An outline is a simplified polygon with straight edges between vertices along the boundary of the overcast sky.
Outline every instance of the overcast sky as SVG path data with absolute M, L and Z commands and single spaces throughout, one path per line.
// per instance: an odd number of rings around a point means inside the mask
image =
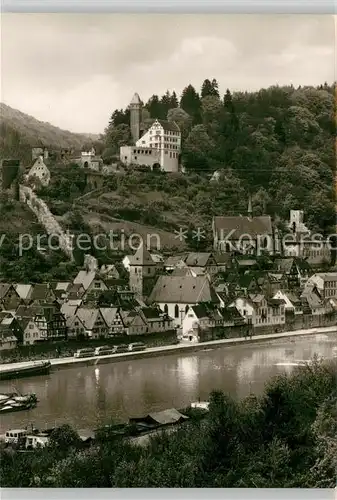
M 103 132 L 113 109 L 126 107 L 136 90 L 145 102 L 152 94 L 162 95 L 167 89 L 178 93 L 190 82 L 199 90 L 204 78 L 217 78 L 222 94 L 228 87 L 232 90 L 254 90 L 275 84 L 314 85 L 335 80 L 335 36 L 333 16 L 314 16 L 192 15 L 46 14 L 3 14 L 1 21 L 1 101 L 39 119 L 72 131 L 98 133 Z

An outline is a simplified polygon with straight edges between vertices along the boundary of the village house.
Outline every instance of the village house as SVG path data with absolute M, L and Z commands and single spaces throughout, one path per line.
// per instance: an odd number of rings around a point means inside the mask
M 30 301 L 33 292 L 34 286 L 31 284 L 15 284 L 15 289 L 20 298 L 22 303 L 24 303 L 28 304 Z
M 29 345 L 46 340 L 46 335 L 45 330 L 40 329 L 37 322 L 35 322 L 35 318 L 24 317 L 20 320 L 20 324 L 23 330 L 23 345 Z
M 208 330 L 215 327 L 222 326 L 223 322 L 223 318 L 219 311 L 217 307 L 212 306 L 205 304 L 196 304 L 198 305 L 189 306 L 185 315 L 182 322 L 182 333 L 183 337 L 187 336 L 190 341 L 195 341 L 200 340 L 200 335 L 202 334 L 202 330 Z
M 33 160 L 26 175 L 26 179 L 28 180 L 37 178 L 41 185 L 45 187 L 49 185 L 51 176 L 50 171 L 46 165 L 43 156 L 39 156 Z
M 147 330 L 146 333 L 156 333 L 168 331 L 171 331 L 175 329 L 174 324 L 173 318 L 171 318 L 166 314 L 162 312 L 159 308 L 155 307 L 144 307 L 139 309 L 139 311 L 143 318 L 147 326 Z
M 254 295 L 250 293 L 249 298 L 253 304 L 255 311 L 255 322 L 254 326 L 258 327 L 263 326 L 281 326 L 285 324 L 285 307 L 283 299 L 268 298 L 263 295 L 259 294 Z
M 276 250 L 272 222 L 270 216 L 252 216 L 251 204 L 249 204 L 247 216 L 217 216 L 213 217 L 212 225 L 213 235 L 213 246 L 215 251 L 227 253 L 231 254 L 235 253 L 249 255 L 258 255 L 266 252 L 270 254 L 274 254 Z
M 0 325 L 2 325 L 4 331 L 8 330 L 17 340 L 18 344 L 22 344 L 23 342 L 23 330 L 20 324 L 17 320 L 13 313 L 7 312 L 0 312 Z
M 308 284 L 312 283 L 312 284 L 316 285 L 318 291 L 322 299 L 335 298 L 337 297 L 337 272 L 328 272 L 326 273 L 317 273 L 311 276 L 308 280 Z
M 85 270 L 81 270 L 74 279 L 73 282 L 74 285 L 81 285 L 85 291 L 86 296 L 87 295 L 92 292 L 100 292 L 104 291 L 108 289 L 104 281 L 98 273 L 94 271 Z
M 36 336 L 26 336 L 27 340 L 30 339 L 35 341 L 33 342 L 52 340 L 63 340 L 67 338 L 67 334 L 66 321 L 64 316 L 61 312 L 58 305 L 55 300 L 54 302 L 19 307 L 16 312 L 16 318 L 25 325 L 26 333 L 28 333 L 27 328 L 31 331 L 32 335 L 34 332 Z M 31 321 L 29 323 L 25 322 L 27 318 Z
M 273 267 L 273 271 L 277 273 L 281 273 L 285 276 L 286 284 L 289 289 L 303 287 L 310 275 L 311 271 L 311 267 L 306 260 L 296 257 L 290 257 L 286 258 L 275 259 Z
M 85 338 L 87 334 L 85 325 L 76 314 L 73 315 L 69 315 L 65 316 L 66 320 L 67 331 L 68 339 L 81 339 Z
M 75 316 L 77 309 L 82 305 L 82 301 L 81 299 L 78 299 L 74 300 L 68 300 L 62 304 L 60 310 L 66 319 L 67 318 L 74 316 Z
M 212 254 L 213 253 L 201 252 L 192 252 L 187 254 L 187 256 L 185 260 L 185 264 L 190 268 L 195 269 L 202 269 L 204 273 L 208 273 L 211 276 L 217 274 L 218 270 L 218 266 L 216 261 Z
M 273 295 L 273 299 L 278 299 L 283 300 L 284 304 L 285 312 L 286 314 L 289 313 L 296 315 L 303 315 L 303 312 L 302 301 L 299 295 L 298 295 L 294 292 L 289 292 L 280 290 Z
M 108 328 L 108 335 L 113 336 L 121 334 L 124 332 L 124 328 L 123 319 L 120 310 L 120 308 L 116 307 L 100 307 L 100 311 Z
M 178 276 L 171 276 L 161 275 L 158 279 L 149 298 L 149 303 L 158 305 L 160 309 L 173 319 L 176 327 L 181 327 L 183 319 L 189 307 L 204 302 L 213 302 L 219 304 L 219 298 L 207 278 L 198 276 L 197 277 L 189 276 L 182 277 Z
M 184 255 L 176 255 L 168 257 L 164 263 L 164 270 L 167 272 L 172 272 L 177 269 L 187 268 L 187 263 L 186 265 L 185 261 L 187 254 L 182 254 Z
M 252 324 L 252 325 L 256 323 L 256 313 L 254 305 L 250 298 L 243 296 L 239 296 L 232 302 L 228 306 L 228 308 L 235 308 L 240 314 L 244 320 L 246 324 Z
M 86 337 L 93 339 L 106 338 L 109 333 L 109 329 L 105 322 L 104 318 L 101 312 L 98 308 L 92 308 L 80 307 L 76 312 L 76 316 L 80 321 L 83 325 L 85 329 L 85 333 Z
M 14 334 L 12 332 L 10 328 L 9 328 L 5 325 L 0 324 L 0 351 L 5 351 L 14 349 L 17 347 L 18 341 Z
M 111 279 L 118 280 L 120 279 L 120 275 L 115 265 L 111 264 L 112 265 L 102 265 L 99 271 L 99 275 L 102 276 L 103 279 Z
M 302 293 L 301 297 L 303 308 L 303 312 L 308 315 L 317 316 L 322 316 L 331 310 L 331 305 L 327 299 L 327 301 L 322 298 L 318 290 L 316 285 L 312 283 L 308 283 Z
M 44 303 L 50 303 L 56 301 L 56 297 L 50 284 L 48 283 L 39 283 L 34 285 L 32 293 L 30 295 L 29 305 L 40 305 Z
M 8 311 L 15 311 L 20 304 L 21 303 L 21 299 L 19 295 L 16 290 L 14 285 L 6 283 L 0 283 L 0 309 Z
M 147 324 L 144 318 L 139 312 L 135 310 L 129 311 L 123 311 L 121 312 L 124 328 L 124 332 L 128 335 L 142 335 L 147 333 Z

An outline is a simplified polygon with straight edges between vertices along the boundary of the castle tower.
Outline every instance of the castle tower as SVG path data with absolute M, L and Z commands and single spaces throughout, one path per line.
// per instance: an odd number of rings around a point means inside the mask
M 130 260 L 129 281 L 129 286 L 131 291 L 132 291 L 141 298 L 143 297 L 144 293 L 144 286 L 145 282 L 152 278 L 156 275 L 157 267 L 145 245 L 141 244 L 135 253 Z
M 139 139 L 140 135 L 141 112 L 141 108 L 142 106 L 141 101 L 139 95 L 135 93 L 130 104 L 130 126 L 133 143 L 135 144 L 138 139 Z

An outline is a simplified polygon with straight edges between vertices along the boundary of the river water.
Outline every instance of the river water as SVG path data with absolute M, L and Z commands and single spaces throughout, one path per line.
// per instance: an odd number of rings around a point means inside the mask
M 265 384 L 271 377 L 285 372 L 290 373 L 298 361 L 309 360 L 315 355 L 328 359 L 336 357 L 337 345 L 337 332 L 296 338 L 295 340 L 283 339 L 254 344 L 219 348 L 190 354 L 177 354 L 155 358 L 126 361 L 98 366 L 69 368 L 54 372 L 47 376 L 36 377 L 0 383 L 0 392 L 10 392 L 14 387 L 23 393 L 35 392 L 40 401 L 35 409 L 25 412 L 10 413 L 0 416 L 0 434 L 11 428 L 19 428 L 32 424 L 40 429 L 67 423 L 80 430 L 91 429 L 106 423 L 126 420 L 132 416 L 142 416 L 152 411 L 159 411 L 170 407 L 181 408 L 188 406 L 191 401 L 206 400 L 213 389 L 219 389 L 229 393 L 235 397 L 243 397 L 252 392 L 261 393 Z

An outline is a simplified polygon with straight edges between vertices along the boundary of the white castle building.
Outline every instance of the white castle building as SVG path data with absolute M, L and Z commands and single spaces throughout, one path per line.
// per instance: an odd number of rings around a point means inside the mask
M 133 146 L 122 146 L 120 149 L 120 161 L 126 165 L 146 165 L 153 169 L 159 169 L 168 172 L 177 172 L 179 169 L 179 158 L 181 150 L 181 135 L 179 127 L 176 123 L 165 120 L 153 119 L 152 123 L 146 132 L 140 136 L 141 118 L 141 109 L 142 105 L 138 94 L 135 94 L 130 104 L 130 123 L 131 133 L 134 144 Z

